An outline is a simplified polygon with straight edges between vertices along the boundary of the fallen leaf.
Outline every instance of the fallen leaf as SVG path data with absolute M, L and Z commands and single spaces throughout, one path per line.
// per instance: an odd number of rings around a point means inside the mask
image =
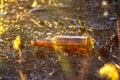
M 99 73 L 102 77 L 106 77 L 111 80 L 119 80 L 119 73 L 117 67 L 115 66 L 116 65 L 112 63 L 108 63 L 104 65 L 104 66 L 100 68 Z
M 20 50 L 21 48 L 21 41 L 20 36 L 17 36 L 14 42 L 13 47 L 15 50 Z

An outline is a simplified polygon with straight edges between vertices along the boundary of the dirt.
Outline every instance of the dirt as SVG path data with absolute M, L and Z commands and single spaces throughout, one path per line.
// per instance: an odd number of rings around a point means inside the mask
M 1 33 L 0 46 L 0 80 L 105 80 L 98 75 L 98 70 L 105 64 L 109 62 L 114 62 L 119 64 L 118 53 L 119 55 L 118 44 L 117 39 L 112 36 L 117 35 L 116 28 L 115 20 L 110 20 L 111 17 L 114 17 L 114 15 L 111 11 L 108 16 L 103 16 L 103 13 L 109 9 L 105 9 L 102 5 L 102 1 L 100 0 L 61 0 L 55 4 L 52 4 L 48 5 L 48 3 L 43 4 L 39 2 L 39 9 L 38 7 L 36 11 L 35 9 L 37 8 L 32 8 L 31 5 L 33 1 L 31 0 L 17 0 L 14 2 L 7 2 L 7 0 L 4 4 L 4 12 L 8 12 L 7 13 L 2 15 L 4 27 L 6 30 L 2 35 Z M 75 36 L 75 35 L 79 36 L 87 34 L 86 33 L 87 31 L 91 37 L 95 40 L 95 46 L 88 55 L 85 55 L 79 52 L 80 53 L 69 55 L 69 53 L 62 52 L 62 55 L 58 55 L 58 52 L 52 48 L 36 47 L 31 46 L 30 43 L 31 40 L 46 39 L 51 39 L 55 36 L 60 35 L 70 35 Z M 20 35 L 22 43 L 22 63 L 20 63 L 20 62 L 19 55 L 18 57 L 19 52 L 13 48 L 13 42 L 18 35 Z M 115 56 L 115 58 L 110 58 L 111 54 Z M 79 20 L 81 23 L 83 24 L 79 24 Z M 22 75 L 23 77 L 20 76 Z

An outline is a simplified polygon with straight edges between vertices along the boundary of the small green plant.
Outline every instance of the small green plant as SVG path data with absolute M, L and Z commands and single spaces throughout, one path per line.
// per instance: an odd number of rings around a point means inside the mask
M 85 34 L 88 35 L 88 31 L 87 27 L 84 23 L 83 24 L 79 18 L 78 19 L 78 23 L 80 26 L 81 30 L 85 31 Z
M 59 62 L 61 66 L 67 80 L 73 80 L 74 76 L 72 72 L 71 66 L 69 60 L 68 61 L 67 56 L 65 56 L 63 51 L 58 47 L 54 47 L 56 52 L 58 56 Z

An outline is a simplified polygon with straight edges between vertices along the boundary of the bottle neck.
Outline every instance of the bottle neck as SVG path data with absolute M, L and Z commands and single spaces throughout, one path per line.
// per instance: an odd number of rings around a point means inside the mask
M 31 41 L 31 45 L 33 46 L 46 47 L 53 47 L 53 45 L 51 41 L 52 40 L 39 39 L 41 40 Z

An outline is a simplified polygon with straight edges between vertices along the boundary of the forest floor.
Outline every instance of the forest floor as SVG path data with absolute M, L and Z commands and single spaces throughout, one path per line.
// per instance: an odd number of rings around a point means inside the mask
M 56 2 L 56 4 L 52 4 L 48 5 L 47 3 L 43 4 L 38 4 L 39 8 L 31 8 L 32 0 L 17 0 L 19 1 L 11 2 L 6 2 L 4 3 L 4 7 L 3 11 L 8 13 L 6 13 L 2 15 L 3 19 L 3 23 L 5 30 L 5 32 L 1 34 L 0 43 L 0 80 L 104 80 L 98 73 L 99 69 L 105 64 L 107 63 L 111 63 L 115 62 L 119 64 L 118 56 L 117 56 L 119 52 L 118 49 L 118 40 L 112 38 L 117 34 L 116 29 L 115 20 L 110 20 L 110 18 L 114 18 L 115 17 L 113 13 L 111 11 L 106 17 L 105 11 L 110 11 L 102 6 L 102 0 L 67 0 L 59 2 Z M 76 54 L 69 55 L 69 53 L 62 52 L 62 56 L 64 57 L 60 57 L 54 49 L 41 47 L 35 47 L 30 45 L 30 41 L 32 40 L 45 39 L 50 39 L 56 36 L 61 35 L 81 36 L 86 34 L 86 31 L 90 34 L 95 41 L 95 45 L 94 49 L 91 50 L 90 55 L 84 55 L 80 52 Z M 18 57 L 19 52 L 13 48 L 13 43 L 15 39 L 18 35 L 20 35 L 22 43 L 22 63 L 20 63 L 20 62 L 19 55 Z M 114 55 L 114 57 L 110 58 L 110 56 L 102 56 L 105 54 L 111 55 L 110 54 Z M 101 47 L 103 48 L 99 47 L 102 45 L 107 45 L 111 48 Z M 99 48 L 101 51 L 103 52 L 99 52 Z

